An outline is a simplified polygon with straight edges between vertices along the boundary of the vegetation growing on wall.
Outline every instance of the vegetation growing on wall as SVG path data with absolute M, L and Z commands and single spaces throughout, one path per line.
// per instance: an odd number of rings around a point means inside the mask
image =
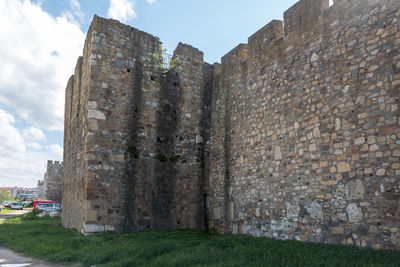
M 136 149 L 137 148 L 131 145 L 129 145 L 125 154 L 125 159 L 138 159 L 140 156 L 140 152 Z
M 166 74 L 169 70 L 175 68 L 178 57 L 173 57 L 170 55 L 166 53 L 166 49 L 161 46 L 163 45 L 160 45 L 158 51 L 152 54 L 152 55 L 149 59 L 150 64 L 152 65 L 157 69 L 159 69 L 162 74 Z

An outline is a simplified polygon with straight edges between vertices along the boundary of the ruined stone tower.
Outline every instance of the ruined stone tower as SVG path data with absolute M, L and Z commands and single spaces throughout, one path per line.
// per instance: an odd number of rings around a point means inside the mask
M 43 184 L 43 190 L 44 190 L 43 194 L 45 199 L 51 200 L 57 203 L 61 203 L 62 199 L 62 163 L 58 161 L 47 160 L 47 164 L 46 171 L 44 175 Z M 39 187 L 39 182 L 38 185 Z
M 221 64 L 210 65 L 204 62 L 202 52 L 188 45 L 178 44 L 170 71 L 163 68 L 160 55 L 160 41 L 155 37 L 115 21 L 95 17 L 87 35 L 83 56 L 78 59 L 74 75 L 69 80 L 66 91 L 63 184 L 63 225 L 87 233 L 107 231 L 136 231 L 148 229 L 204 228 L 214 227 L 221 232 L 240 233 L 277 238 L 381 248 L 400 248 L 400 115 L 399 111 L 400 81 L 400 2 L 393 0 L 336 0 L 331 7 L 328 0 L 302 0 L 285 12 L 283 21 L 272 21 L 222 58 Z
M 75 74 L 69 81 L 66 93 L 65 142 L 64 158 L 69 164 L 64 167 L 63 193 L 63 224 L 68 227 L 73 227 L 85 233 L 113 230 L 118 231 L 135 231 L 149 229 L 174 229 L 178 227 L 202 229 L 204 225 L 202 162 L 204 147 L 203 131 L 207 123 L 210 108 L 211 66 L 203 62 L 203 53 L 194 48 L 180 43 L 174 54 L 175 68 L 167 73 L 163 68 L 160 56 L 161 44 L 157 38 L 114 20 L 107 20 L 95 17 L 92 23 L 86 40 L 83 57 L 78 59 Z
M 42 180 L 38 180 L 37 187 L 37 195 L 38 199 L 43 199 L 44 197 L 45 188 L 44 187 L 44 181 Z M 61 191 L 61 187 L 60 185 L 60 189 Z

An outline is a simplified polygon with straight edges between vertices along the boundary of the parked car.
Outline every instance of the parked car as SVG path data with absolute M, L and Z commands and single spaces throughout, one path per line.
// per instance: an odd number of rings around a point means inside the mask
M 38 203 L 36 206 L 36 210 L 40 210 L 49 212 L 53 211 L 57 211 L 61 210 L 62 206 L 56 203 Z
M 9 201 L 4 201 L 4 203 L 3 203 L 5 208 L 10 208 L 11 206 L 11 202 Z
M 55 204 L 55 202 L 47 200 L 36 200 L 35 202 L 34 200 L 33 209 L 36 209 L 38 204 L 43 203 L 48 203 Z
M 10 204 L 10 208 L 13 209 L 22 210 L 23 208 L 23 207 L 22 203 L 18 202 L 13 202 Z

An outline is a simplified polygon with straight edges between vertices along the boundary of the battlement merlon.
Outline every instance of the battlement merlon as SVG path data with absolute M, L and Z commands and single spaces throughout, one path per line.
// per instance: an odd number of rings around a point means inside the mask
M 248 38 L 249 50 L 253 50 L 255 46 L 260 44 L 263 43 L 270 43 L 277 40 L 281 39 L 283 36 L 283 22 L 279 20 L 272 20 L 272 21 L 256 32 Z
M 74 72 L 74 83 L 76 84 L 75 87 L 80 88 L 81 84 L 82 71 L 83 57 L 81 56 L 79 56 L 77 60 Z M 79 92 L 74 91 L 73 93 L 79 95 Z
M 113 32 L 115 33 L 115 37 L 120 36 L 126 36 L 132 38 L 132 40 L 139 42 L 143 45 L 142 41 L 143 42 L 152 42 L 158 45 L 155 47 L 151 47 L 151 50 L 158 50 L 160 45 L 162 44 L 157 36 L 152 35 L 146 32 L 142 31 L 138 29 L 122 23 L 117 20 L 113 19 L 108 19 L 104 18 L 94 15 L 92 22 L 89 28 L 88 35 L 86 36 L 92 36 L 92 38 L 96 38 L 97 33 L 107 33 L 111 34 L 110 29 L 118 29 L 118 32 Z M 118 42 L 118 40 L 111 38 L 114 36 L 109 36 L 112 42 Z M 95 47 L 91 48 L 95 50 Z M 94 33 L 94 35 L 91 34 Z
M 275 44 L 279 40 L 285 37 L 295 36 L 306 31 L 312 30 L 313 27 L 320 24 L 320 19 L 323 15 L 324 10 L 329 9 L 329 0 L 301 0 L 284 12 L 284 23 L 279 20 L 273 20 L 248 38 L 248 44 L 240 44 L 222 57 L 221 61 L 222 65 L 228 64 L 229 59 L 240 59 L 240 62 L 244 62 L 250 57 L 254 56 Z M 241 53 L 240 57 L 237 57 L 239 52 Z M 232 56 L 236 54 L 233 58 Z
M 181 56 L 188 57 L 189 57 L 195 60 L 195 61 L 199 61 L 203 62 L 204 60 L 204 53 L 198 49 L 190 45 L 186 44 L 180 42 L 176 48 L 174 52 L 174 57 L 178 56 L 178 61 Z
M 137 34 L 146 35 L 146 37 L 150 37 L 159 40 L 159 38 L 158 37 L 130 26 L 122 23 L 117 20 L 113 19 L 109 19 L 100 17 L 96 15 L 94 15 L 92 22 L 90 26 L 90 27 L 101 26 L 99 27 L 104 26 L 107 28 L 110 26 L 115 26 L 123 32 L 131 32 Z M 92 31 L 96 31 L 96 28 L 93 28 Z
M 47 160 L 47 166 L 58 165 L 62 165 L 62 162 L 59 161 Z
M 222 68 L 234 64 L 234 65 L 245 62 L 248 58 L 248 44 L 241 43 L 221 58 L 221 62 Z
M 68 114 L 68 118 L 70 121 L 71 113 L 71 109 L 73 92 L 74 82 L 74 75 L 71 75 L 68 81 L 65 91 L 65 113 Z
M 259 30 L 248 38 L 248 43 L 249 47 L 248 50 L 249 58 L 260 57 L 261 54 L 272 53 L 271 57 L 275 54 L 276 42 L 282 38 L 283 38 L 283 22 L 279 20 L 272 20 L 272 21 Z
M 64 144 L 68 143 L 67 142 L 70 138 L 71 125 L 71 121 L 72 113 L 71 115 L 72 109 L 72 103 L 73 99 L 72 98 L 73 94 L 74 82 L 74 75 L 71 75 L 71 76 L 68 81 L 65 91 L 65 95 L 64 114 L 65 114 L 64 121 L 65 119 L 64 128 Z M 63 158 L 64 160 L 67 156 L 66 152 L 69 150 L 64 147 L 63 152 Z
M 329 0 L 301 0 L 295 4 L 284 13 L 284 32 L 285 36 L 295 35 L 311 30 L 314 26 L 319 24 L 320 19 L 325 9 L 329 8 Z
M 220 63 L 216 63 L 212 64 L 212 65 L 214 73 L 214 76 L 218 76 L 220 75 L 222 71 L 222 67 Z
M 70 101 L 72 101 L 73 87 L 74 79 L 74 75 L 71 75 L 67 83 L 66 90 L 65 98 L 66 104 L 65 102 L 66 106 L 65 105 L 66 110 L 67 110 L 69 106 L 67 105 L 67 101 L 69 105 L 71 105 Z

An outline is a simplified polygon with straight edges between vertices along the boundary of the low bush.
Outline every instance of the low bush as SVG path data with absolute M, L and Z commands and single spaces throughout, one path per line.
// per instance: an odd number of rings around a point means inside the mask
M 33 208 L 34 202 L 32 201 L 28 203 L 23 207 L 28 208 Z

